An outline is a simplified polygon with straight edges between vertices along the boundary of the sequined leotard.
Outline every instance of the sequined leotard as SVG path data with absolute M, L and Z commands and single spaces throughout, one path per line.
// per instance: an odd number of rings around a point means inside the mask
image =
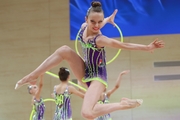
M 83 33 L 86 27 L 84 27 L 80 32 L 79 37 L 82 47 L 83 51 L 83 55 L 85 64 L 85 75 L 83 79 L 83 82 L 87 82 L 85 83 L 89 86 L 91 81 L 94 80 L 100 81 L 102 83 L 107 87 L 107 78 L 106 63 L 106 59 L 104 47 L 100 48 L 97 47 L 96 42 L 96 38 L 102 34 L 99 34 L 92 39 L 89 39 L 87 42 L 87 43 L 83 41 Z
M 67 86 L 63 94 L 57 94 L 55 90 L 54 91 L 55 96 L 56 108 L 54 118 L 54 120 L 72 120 L 72 113 L 70 101 L 70 94 L 68 90 L 68 86 Z
M 43 120 L 45 108 L 45 107 L 42 97 L 39 101 L 35 99 L 34 100 L 34 110 L 35 112 L 33 116 L 33 120 Z

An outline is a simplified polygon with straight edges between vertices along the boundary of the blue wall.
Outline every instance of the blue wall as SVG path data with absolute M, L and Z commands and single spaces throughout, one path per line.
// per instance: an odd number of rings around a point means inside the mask
M 116 24 L 120 27 L 122 31 L 124 36 L 135 36 L 165 34 L 175 34 L 180 33 L 180 0 L 99 0 L 102 4 L 103 9 L 106 17 L 112 14 L 112 13 L 115 9 L 119 9 L 115 19 Z M 85 20 L 85 17 L 87 10 L 90 6 L 92 0 L 70 0 L 70 38 L 71 40 L 75 40 L 76 35 L 81 25 Z M 118 32 L 112 25 L 108 24 L 102 29 L 103 34 L 107 35 L 109 37 L 119 37 L 119 33 Z

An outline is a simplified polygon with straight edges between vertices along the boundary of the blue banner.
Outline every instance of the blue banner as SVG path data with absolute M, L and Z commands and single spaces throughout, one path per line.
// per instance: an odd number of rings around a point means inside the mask
M 106 17 L 112 14 L 115 9 L 118 9 L 118 12 L 115 18 L 115 23 L 120 27 L 122 31 L 124 36 L 137 36 L 150 35 L 171 34 L 176 34 L 180 33 L 180 0 L 97 0 L 101 2 L 103 10 L 104 10 L 105 17 Z M 91 4 L 92 0 L 70 0 L 70 39 L 75 41 L 76 35 L 82 23 L 85 22 L 85 16 L 87 11 Z M 109 37 L 119 37 L 119 34 L 117 30 L 112 25 L 108 24 L 102 29 L 103 34 L 104 34 Z

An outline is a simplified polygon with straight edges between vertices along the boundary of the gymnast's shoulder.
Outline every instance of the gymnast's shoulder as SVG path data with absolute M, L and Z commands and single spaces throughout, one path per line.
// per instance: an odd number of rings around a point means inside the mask
M 84 22 L 81 26 L 81 29 L 83 29 L 86 25 L 87 27 L 87 23 Z

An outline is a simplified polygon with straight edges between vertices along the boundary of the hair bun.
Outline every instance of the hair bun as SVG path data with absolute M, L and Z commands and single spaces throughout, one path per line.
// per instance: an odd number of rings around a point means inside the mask
M 64 74 L 68 72 L 69 73 L 70 72 L 68 68 L 65 67 L 61 67 L 59 73 L 60 74 Z
M 60 69 L 60 73 L 64 73 L 66 68 L 62 67 Z
M 59 79 L 62 81 L 66 81 L 67 80 L 69 75 L 70 75 L 70 70 L 69 72 L 68 68 L 64 67 L 61 67 L 59 73 L 58 71 Z
M 91 4 L 92 7 L 101 7 L 101 3 L 98 1 L 93 1 Z

